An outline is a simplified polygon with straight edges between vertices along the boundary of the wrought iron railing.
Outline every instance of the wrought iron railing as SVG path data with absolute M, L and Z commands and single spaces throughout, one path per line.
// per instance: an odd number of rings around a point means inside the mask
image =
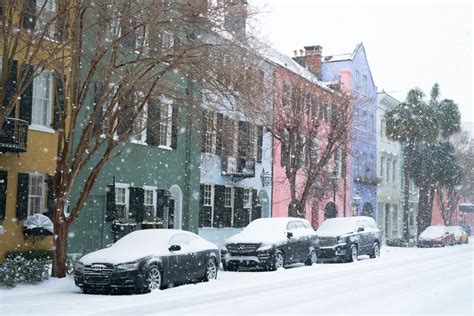
M 27 151 L 28 124 L 28 122 L 24 120 L 13 118 L 6 118 L 2 125 L 2 128 L 0 132 L 0 152 L 14 152 L 18 153 Z

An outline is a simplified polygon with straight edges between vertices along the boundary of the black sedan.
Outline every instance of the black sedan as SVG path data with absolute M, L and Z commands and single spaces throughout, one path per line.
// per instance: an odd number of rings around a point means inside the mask
M 148 292 L 155 289 L 159 289 L 172 284 L 181 284 L 198 281 L 207 281 L 216 278 L 219 264 L 219 251 L 217 246 L 192 233 L 180 230 L 164 229 L 151 229 L 132 232 L 121 239 L 110 247 L 87 254 L 74 264 L 74 276 L 76 285 L 85 293 L 100 291 L 110 292 L 111 290 L 126 289 L 141 293 Z
M 309 266 L 317 262 L 316 241 L 316 237 L 315 232 L 307 220 L 299 218 L 261 218 L 253 221 L 241 232 L 227 239 L 225 243 L 225 247 L 221 250 L 223 267 L 226 271 L 236 271 L 240 267 L 252 267 L 261 268 L 267 270 L 275 270 L 291 263 L 304 263 Z
M 362 216 L 356 216 L 352 217 L 344 217 L 328 219 L 317 229 L 316 233 L 318 237 L 318 257 L 320 261 L 331 261 L 335 260 L 345 262 L 350 262 L 358 260 L 358 255 L 368 255 L 372 258 L 376 258 L 380 255 L 381 239 L 381 234 L 373 218 Z

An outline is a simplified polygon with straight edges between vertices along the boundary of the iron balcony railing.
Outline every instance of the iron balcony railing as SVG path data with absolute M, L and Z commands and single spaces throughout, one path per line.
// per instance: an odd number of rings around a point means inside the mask
M 0 132 L 0 152 L 12 152 L 19 153 L 27 151 L 28 121 L 14 118 L 6 118 L 2 125 L 2 128 Z

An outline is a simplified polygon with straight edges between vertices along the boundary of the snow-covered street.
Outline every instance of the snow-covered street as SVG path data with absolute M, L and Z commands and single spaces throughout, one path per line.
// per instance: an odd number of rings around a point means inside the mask
M 72 279 L 50 280 L 41 285 L 33 286 L 18 286 L 12 290 L 0 288 L 0 310 L 2 315 L 37 314 L 59 315 L 72 314 L 203 314 L 251 314 L 264 313 L 275 314 L 324 313 L 371 313 L 378 314 L 395 313 L 414 314 L 427 313 L 472 315 L 474 310 L 473 269 L 474 248 L 472 242 L 468 245 L 461 245 L 437 249 L 399 248 L 383 247 L 380 258 L 374 260 L 362 256 L 360 261 L 352 264 L 320 264 L 311 267 L 297 266 L 273 272 L 220 272 L 215 282 L 186 285 L 142 295 L 84 295 L 75 287 Z

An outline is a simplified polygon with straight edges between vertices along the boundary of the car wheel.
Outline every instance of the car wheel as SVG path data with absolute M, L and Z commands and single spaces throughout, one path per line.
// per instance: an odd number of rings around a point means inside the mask
M 376 242 L 373 244 L 372 253 L 370 254 L 370 258 L 376 258 L 380 256 L 380 248 L 378 242 Z
M 145 280 L 144 292 L 149 292 L 157 289 L 161 289 L 162 287 L 162 274 L 158 266 L 154 265 L 152 266 L 151 266 L 146 275 Z
M 273 261 L 270 267 L 270 271 L 274 271 L 284 266 L 284 256 L 282 252 L 281 251 L 277 251 L 274 256 Z
M 313 264 L 317 264 L 317 255 L 316 250 L 312 249 L 307 260 L 305 261 L 305 265 L 307 266 L 311 266 Z
M 206 282 L 217 278 L 217 267 L 216 262 L 214 259 L 210 259 L 207 264 L 206 267 L 206 272 L 204 277 L 204 281 Z
M 358 255 L 357 246 L 354 244 L 352 244 L 350 248 L 350 250 L 347 258 L 347 262 L 353 262 L 358 260 Z

